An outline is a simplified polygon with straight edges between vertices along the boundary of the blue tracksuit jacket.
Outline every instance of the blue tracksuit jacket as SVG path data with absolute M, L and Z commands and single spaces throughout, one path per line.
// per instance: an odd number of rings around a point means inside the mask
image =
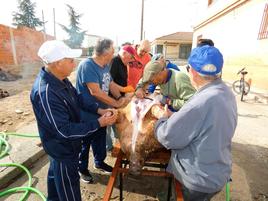
M 62 81 L 58 79 L 50 73 L 46 71 L 44 67 L 43 67 L 40 72 L 35 81 L 30 96 L 37 122 L 40 137 L 45 151 L 49 155 L 54 159 L 60 161 L 78 161 L 78 155 L 81 149 L 81 139 L 86 136 L 88 136 L 99 128 L 100 126 L 97 120 L 91 120 L 88 122 L 80 122 L 80 113 L 79 102 L 76 90 L 75 89 L 67 78 Z M 98 108 L 98 104 L 93 103 L 91 107 L 91 112 L 96 112 Z

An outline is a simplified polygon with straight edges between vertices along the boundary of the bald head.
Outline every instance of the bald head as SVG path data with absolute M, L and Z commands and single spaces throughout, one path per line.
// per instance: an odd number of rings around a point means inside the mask
M 145 55 L 145 54 L 150 52 L 151 46 L 149 40 L 142 40 L 139 45 L 137 49 L 137 54 L 141 57 Z

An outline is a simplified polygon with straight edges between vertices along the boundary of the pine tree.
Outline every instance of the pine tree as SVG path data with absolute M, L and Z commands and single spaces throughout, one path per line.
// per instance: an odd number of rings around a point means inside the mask
M 69 39 L 65 41 L 71 48 L 77 48 L 81 47 L 82 41 L 83 43 L 85 32 L 87 31 L 82 31 L 81 33 L 81 28 L 78 26 L 80 25 L 79 20 L 82 15 L 83 14 L 77 14 L 72 6 L 71 6 L 67 4 L 66 5 L 68 8 L 68 14 L 70 18 L 70 22 L 69 27 L 67 27 L 61 24 L 59 24 L 62 28 L 62 29 L 68 33 L 69 37 Z
M 37 29 L 35 28 L 43 25 L 43 22 L 38 19 L 40 18 L 35 17 L 35 10 L 36 4 L 31 2 L 31 0 L 21 0 L 23 1 L 18 0 L 19 5 L 18 8 L 19 11 L 17 12 L 13 12 L 13 25 L 17 26 L 18 28 L 24 26 L 34 29 Z

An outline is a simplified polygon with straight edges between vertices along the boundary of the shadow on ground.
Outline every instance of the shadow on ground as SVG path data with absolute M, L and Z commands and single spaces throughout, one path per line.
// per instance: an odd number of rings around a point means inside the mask
M 268 201 L 268 149 L 260 146 L 257 146 L 245 144 L 233 143 L 232 148 L 233 163 L 237 164 L 238 166 L 244 170 L 246 177 L 247 182 L 249 186 L 250 192 L 253 200 L 256 201 Z
M 268 149 L 258 146 L 248 145 L 237 143 L 233 143 L 232 153 L 233 157 L 233 172 L 231 186 L 231 201 L 268 201 Z M 161 177 L 151 177 L 147 176 L 139 177 L 134 177 L 129 175 L 125 175 L 123 181 L 123 187 L 124 191 L 123 193 L 124 201 L 154 201 L 159 200 L 161 201 L 166 200 L 168 184 L 168 179 Z M 101 201 L 105 192 L 106 186 L 110 176 L 101 174 L 92 168 L 90 163 L 90 168 L 93 172 L 93 176 L 95 180 L 95 184 L 87 184 L 81 183 L 82 200 L 87 201 Z M 31 172 L 34 176 L 33 181 L 33 186 L 37 186 L 41 191 L 46 192 L 46 176 L 48 165 L 48 160 L 46 156 L 37 162 L 31 170 Z M 119 183 L 117 179 L 112 195 L 111 200 L 115 201 L 119 200 Z M 16 182 L 8 187 L 21 186 L 27 182 L 26 177 L 20 175 Z M 221 192 L 214 197 L 211 201 L 221 201 L 225 200 L 225 187 Z M 111 164 L 114 164 L 114 158 L 108 156 L 106 160 Z M 13 197 L 9 196 L 4 199 L 7 200 L 17 200 L 18 196 Z M 36 196 L 28 200 L 40 200 Z M 40 168 L 43 168 L 42 173 L 38 173 Z M 42 178 L 37 174 L 42 175 Z

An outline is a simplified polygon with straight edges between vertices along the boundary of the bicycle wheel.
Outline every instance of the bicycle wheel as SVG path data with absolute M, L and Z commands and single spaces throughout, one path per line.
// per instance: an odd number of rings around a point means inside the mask
M 242 85 L 241 87 L 241 82 L 242 81 L 239 80 L 235 81 L 232 85 L 233 91 L 237 94 L 241 94 L 242 92 L 242 87 L 241 89 Z

